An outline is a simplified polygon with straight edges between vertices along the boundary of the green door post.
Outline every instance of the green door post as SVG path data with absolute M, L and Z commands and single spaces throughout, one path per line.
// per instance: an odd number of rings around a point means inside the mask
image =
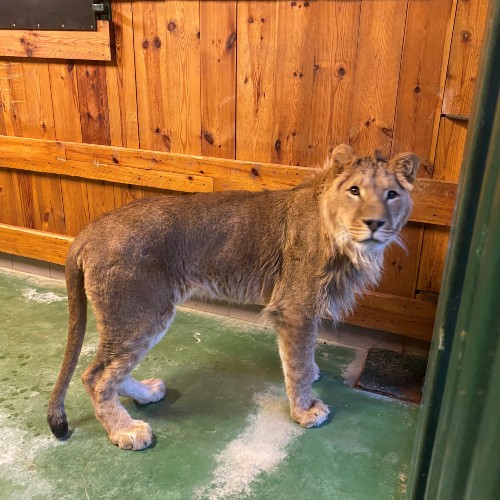
M 450 500 L 491 500 L 500 498 L 500 106 L 499 102 L 500 64 L 500 0 L 491 0 L 487 31 L 463 163 L 442 288 L 438 309 L 422 405 L 407 492 L 407 499 Z

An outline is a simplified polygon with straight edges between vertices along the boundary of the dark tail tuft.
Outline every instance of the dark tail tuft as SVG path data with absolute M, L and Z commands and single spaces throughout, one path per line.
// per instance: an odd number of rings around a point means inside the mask
M 57 414 L 57 415 L 49 413 L 47 416 L 47 420 L 50 428 L 55 437 L 59 439 L 62 439 L 66 437 L 68 433 L 68 423 L 67 418 L 64 412 L 61 414 Z

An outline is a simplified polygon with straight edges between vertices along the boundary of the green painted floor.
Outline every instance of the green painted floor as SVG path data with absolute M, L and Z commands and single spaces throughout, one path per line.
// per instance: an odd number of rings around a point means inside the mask
M 128 399 L 124 403 L 134 418 L 144 419 L 151 424 L 155 435 L 154 446 L 142 452 L 122 451 L 109 442 L 103 429 L 94 417 L 93 409 L 80 381 L 81 372 L 91 359 L 97 343 L 95 324 L 91 317 L 81 358 L 66 399 L 66 409 L 73 434 L 69 440 L 60 443 L 51 436 L 45 421 L 46 403 L 59 369 L 66 340 L 67 303 L 62 283 L 0 270 L 0 492 L 0 498 L 59 499 L 92 499 L 109 498 L 132 499 L 174 499 L 209 498 L 389 500 L 403 498 L 417 416 L 418 407 L 360 392 L 346 385 L 341 377 L 355 357 L 354 349 L 328 345 L 318 346 L 317 360 L 322 372 L 322 379 L 315 384 L 315 392 L 333 408 L 333 418 L 318 429 L 305 430 L 290 421 L 274 334 L 246 323 L 203 313 L 181 310 L 164 340 L 152 350 L 136 371 L 138 378 L 162 377 L 169 387 L 166 400 L 140 408 Z

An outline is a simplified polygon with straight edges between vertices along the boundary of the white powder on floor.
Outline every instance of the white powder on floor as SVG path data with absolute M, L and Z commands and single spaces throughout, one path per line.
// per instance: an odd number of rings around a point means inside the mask
M 48 304 L 54 302 L 58 302 L 67 300 L 67 297 L 63 296 L 59 296 L 52 292 L 40 293 L 34 288 L 29 288 L 21 290 L 23 297 L 28 301 L 32 301 L 41 304 Z
M 194 491 L 197 498 L 207 498 L 211 500 L 226 498 L 235 495 L 249 495 L 251 491 L 251 483 L 262 473 L 271 473 L 287 456 L 287 448 L 304 430 L 290 419 L 288 411 L 288 403 L 281 389 L 273 386 L 268 391 L 259 393 L 253 397 L 258 406 L 258 412 L 248 418 L 245 430 L 235 439 L 229 443 L 226 447 L 216 458 L 217 465 L 211 483 Z
M 36 458 L 38 453 L 53 446 L 58 446 L 64 444 L 46 436 L 32 437 L 28 431 L 14 427 L 9 422 L 8 415 L 4 412 L 0 412 L 0 434 L 4 445 L 0 457 L 0 478 L 18 487 L 19 491 L 14 497 L 19 498 L 51 498 L 52 487 L 44 478 L 40 477 L 36 470 Z

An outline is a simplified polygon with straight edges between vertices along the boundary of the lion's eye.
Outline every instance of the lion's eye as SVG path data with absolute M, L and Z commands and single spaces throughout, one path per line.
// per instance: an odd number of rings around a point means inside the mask
M 387 194 L 387 199 L 391 200 L 399 196 L 399 195 L 396 191 L 392 190 L 389 190 Z
M 358 186 L 353 186 L 349 188 L 349 192 L 353 195 L 355 196 L 359 196 L 360 194 L 360 190 Z

